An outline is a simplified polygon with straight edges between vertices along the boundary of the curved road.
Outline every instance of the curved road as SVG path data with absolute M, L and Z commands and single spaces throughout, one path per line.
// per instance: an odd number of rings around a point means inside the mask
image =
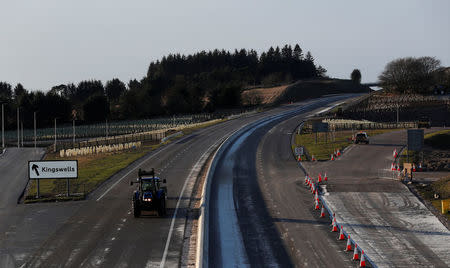
M 226 138 L 241 127 L 264 118 L 301 108 L 304 102 L 280 107 L 266 112 L 243 117 L 197 131 L 150 153 L 115 175 L 89 196 L 86 201 L 45 204 L 21 205 L 13 205 L 10 210 L 1 209 L 0 236 L 0 267 L 159 267 L 172 267 L 181 265 L 181 260 L 187 209 L 191 200 L 191 193 L 201 167 L 209 154 Z M 168 183 L 168 216 L 160 218 L 149 213 L 138 219 L 133 218 L 130 208 L 131 197 L 134 187 L 129 187 L 129 181 L 135 179 L 138 168 L 148 169 L 153 167 Z M 15 163 L 16 167 L 21 168 L 22 164 Z
M 327 234 L 327 222 L 320 220 L 311 213 L 312 195 L 298 185 L 301 180 L 300 170 L 293 158 L 290 147 L 290 139 L 292 132 L 299 123 L 301 119 L 315 112 L 325 105 L 339 101 L 343 97 L 331 97 L 304 103 L 295 110 L 273 117 L 268 117 L 247 128 L 231 137 L 222 154 L 215 160 L 218 164 L 213 172 L 213 180 L 211 184 L 211 197 L 209 207 L 209 223 L 206 246 L 208 267 L 240 267 L 244 266 L 267 267 L 314 266 L 348 267 L 352 265 L 330 240 Z

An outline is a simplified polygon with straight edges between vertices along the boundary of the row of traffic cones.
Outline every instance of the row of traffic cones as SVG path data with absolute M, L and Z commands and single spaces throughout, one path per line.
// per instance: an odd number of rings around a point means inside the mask
M 400 165 L 393 162 L 391 165 L 391 171 L 401 171 L 401 169 Z M 412 172 L 422 171 L 423 170 L 422 165 L 422 163 L 419 163 L 418 167 L 416 169 L 416 166 L 413 162 L 412 167 Z
M 314 210 L 320 210 L 320 218 L 325 218 L 325 209 L 324 204 L 320 204 L 319 194 L 317 190 L 319 183 L 328 179 L 325 172 L 323 178 L 320 172 L 319 174 L 317 183 L 314 182 L 312 178 L 308 175 L 305 176 L 305 185 L 308 185 L 314 195 Z M 360 267 L 366 267 L 366 263 L 363 249 L 360 249 L 361 253 L 361 257 L 356 243 L 353 249 L 353 256 L 351 260 L 360 261 Z M 338 232 L 338 225 L 336 221 L 336 216 L 333 212 L 332 219 L 332 224 L 331 222 L 332 227 L 331 232 Z M 352 250 L 352 243 L 349 234 L 347 237 L 346 251 L 351 252 Z M 341 224 L 338 240 L 345 240 L 345 233 Z
M 340 157 L 342 153 L 341 152 L 339 149 L 336 149 L 332 155 L 331 153 L 330 160 L 333 161 L 336 159 L 336 157 Z

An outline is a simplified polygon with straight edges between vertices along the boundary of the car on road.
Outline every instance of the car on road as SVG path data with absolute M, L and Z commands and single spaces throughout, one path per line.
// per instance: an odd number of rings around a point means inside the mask
M 357 133 L 354 139 L 354 143 L 356 144 L 361 143 L 369 144 L 369 138 L 366 132 L 360 132 L 358 133 Z
M 139 169 L 138 173 L 138 177 L 137 181 L 131 181 L 129 185 L 138 184 L 138 188 L 134 191 L 132 199 L 132 209 L 135 218 L 140 217 L 142 211 L 156 211 L 159 216 L 164 216 L 166 213 L 166 209 L 167 187 L 160 184 L 166 184 L 166 180 L 155 177 L 155 173 L 154 169 L 148 172 L 144 170 Z

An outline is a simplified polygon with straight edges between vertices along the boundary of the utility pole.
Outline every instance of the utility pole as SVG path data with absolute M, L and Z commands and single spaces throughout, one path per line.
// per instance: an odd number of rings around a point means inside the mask
M 73 146 L 75 149 L 75 119 L 73 119 Z
M 24 147 L 24 142 L 23 141 L 24 137 L 23 122 L 22 120 L 21 122 L 21 146 Z
M 19 106 L 17 109 L 17 147 L 20 148 L 20 131 L 19 116 Z
M 2 148 L 5 148 L 4 130 L 4 103 L 2 103 Z
M 57 141 L 56 132 L 56 117 L 54 120 L 54 152 L 56 152 L 56 145 Z
M 106 118 L 106 140 L 108 137 L 108 121 Z
M 36 134 L 36 112 L 34 112 L 34 147 L 36 150 L 36 139 L 37 141 L 36 137 L 37 139 Z

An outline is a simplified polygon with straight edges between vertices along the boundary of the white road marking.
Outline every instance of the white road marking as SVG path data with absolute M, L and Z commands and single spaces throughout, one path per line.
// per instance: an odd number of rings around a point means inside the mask
M 99 201 L 111 190 L 120 182 L 132 172 L 136 170 L 139 167 L 149 160 L 153 158 L 160 153 L 164 151 L 162 150 L 160 150 L 145 160 L 134 168 L 132 169 L 123 176 L 118 180 L 109 188 L 96 200 L 97 202 Z
M 198 160 L 194 165 L 191 170 L 185 181 L 182 189 L 179 196 L 174 213 L 172 217 L 172 218 L 168 235 L 162 259 L 160 264 L 160 268 L 164 268 L 166 260 L 169 247 L 171 239 L 173 232 L 175 221 L 180 204 L 186 187 L 188 182 L 189 182 L 191 177 L 194 173 L 195 171 L 199 171 L 201 168 L 202 162 L 206 156 L 207 153 L 210 153 L 210 149 L 217 145 L 217 141 L 207 149 Z M 147 262 L 147 266 L 149 265 Z

